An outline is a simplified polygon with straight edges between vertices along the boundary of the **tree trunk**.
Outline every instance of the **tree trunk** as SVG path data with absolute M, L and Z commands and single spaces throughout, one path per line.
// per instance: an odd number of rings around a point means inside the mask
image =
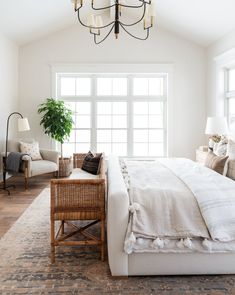
M 63 161 L 63 151 L 62 142 L 61 145 L 61 158 Z

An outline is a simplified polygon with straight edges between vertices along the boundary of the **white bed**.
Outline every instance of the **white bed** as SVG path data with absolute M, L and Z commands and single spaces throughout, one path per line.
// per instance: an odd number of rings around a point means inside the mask
M 124 251 L 124 244 L 129 218 L 129 208 L 130 204 L 128 192 L 122 176 L 118 158 L 114 156 L 109 158 L 108 165 L 108 204 L 107 221 L 108 255 L 110 269 L 113 276 L 153 275 L 173 275 L 206 274 L 230 274 L 235 273 L 235 252 L 217 253 L 201 253 L 197 252 L 189 253 L 138 253 L 126 254 Z

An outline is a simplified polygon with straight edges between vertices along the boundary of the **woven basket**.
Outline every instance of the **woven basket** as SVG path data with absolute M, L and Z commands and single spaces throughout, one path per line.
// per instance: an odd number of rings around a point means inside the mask
M 69 176 L 72 172 L 72 157 L 68 158 L 59 158 L 59 177 L 65 177 Z

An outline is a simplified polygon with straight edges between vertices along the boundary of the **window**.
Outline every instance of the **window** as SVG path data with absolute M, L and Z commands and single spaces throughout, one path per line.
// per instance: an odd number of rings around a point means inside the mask
M 134 108 L 133 117 L 134 121 L 133 127 L 134 139 L 133 143 L 134 149 L 134 156 L 144 156 L 142 155 L 151 156 L 164 156 L 163 142 L 164 144 L 163 119 L 163 102 L 143 101 L 138 101 L 133 104 Z
M 226 106 L 227 113 L 228 123 L 230 127 L 233 125 L 232 129 L 233 128 L 235 127 L 235 68 L 231 68 L 233 69 L 228 69 L 227 68 L 225 77 L 226 77 Z
M 166 122 L 167 90 L 167 74 L 71 74 L 57 73 L 57 98 L 64 100 L 74 113 L 74 123 L 73 130 L 69 139 L 64 145 L 64 153 L 69 156 L 74 152 L 86 152 L 90 149 L 99 151 L 103 151 L 107 154 L 114 153 L 120 156 L 149 157 L 159 157 L 166 156 L 166 147 L 167 129 Z
M 73 117 L 74 126 L 69 139 L 68 141 L 64 143 L 63 147 L 65 156 L 66 155 L 72 155 L 75 151 L 78 152 L 88 151 L 90 149 L 91 143 L 91 104 L 88 100 L 88 102 L 81 101 L 71 102 L 66 101 L 67 106 L 72 110 L 74 114 Z
M 118 101 L 97 101 L 97 130 L 96 128 L 97 135 L 97 151 L 104 151 L 108 154 L 113 153 L 118 154 L 121 156 L 127 156 L 127 102 Z

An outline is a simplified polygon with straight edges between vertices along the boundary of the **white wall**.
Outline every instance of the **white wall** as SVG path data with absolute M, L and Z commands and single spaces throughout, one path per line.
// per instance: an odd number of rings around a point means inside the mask
M 215 58 L 221 55 L 234 48 L 235 48 L 235 30 L 234 30 L 217 41 L 209 46 L 207 49 L 207 90 L 206 88 L 207 98 L 206 108 L 207 114 L 208 116 L 221 115 L 222 115 L 223 111 L 222 109 L 221 111 L 221 105 L 218 100 L 218 93 L 217 88 L 218 90 L 217 72 L 216 67 L 217 69 Z
M 14 43 L 9 40 L 3 35 L 0 32 L 0 151 L 4 150 L 5 143 L 6 127 L 6 123 L 8 115 L 12 112 L 18 110 L 18 47 Z M 9 123 L 11 123 L 9 131 L 9 135 L 10 137 L 14 136 L 16 131 L 14 119 Z
M 153 31 L 149 40 L 145 41 L 138 41 L 128 37 L 122 31 L 120 40 L 116 41 L 112 35 L 102 44 L 98 46 L 94 45 L 91 37 L 86 30 L 77 25 L 20 48 L 19 61 L 20 73 L 19 77 L 20 87 L 20 109 L 29 117 L 31 128 L 31 135 L 39 140 L 44 147 L 50 147 L 50 142 L 46 136 L 42 133 L 37 112 L 38 105 L 51 95 L 51 74 L 49 64 L 54 63 L 156 63 L 174 63 L 174 80 L 173 91 L 174 95 L 172 119 L 173 127 L 172 133 L 173 151 L 172 156 L 184 156 L 194 158 L 195 148 L 204 143 L 205 113 L 205 51 L 202 47 L 178 37 L 166 31 L 161 30 Z

